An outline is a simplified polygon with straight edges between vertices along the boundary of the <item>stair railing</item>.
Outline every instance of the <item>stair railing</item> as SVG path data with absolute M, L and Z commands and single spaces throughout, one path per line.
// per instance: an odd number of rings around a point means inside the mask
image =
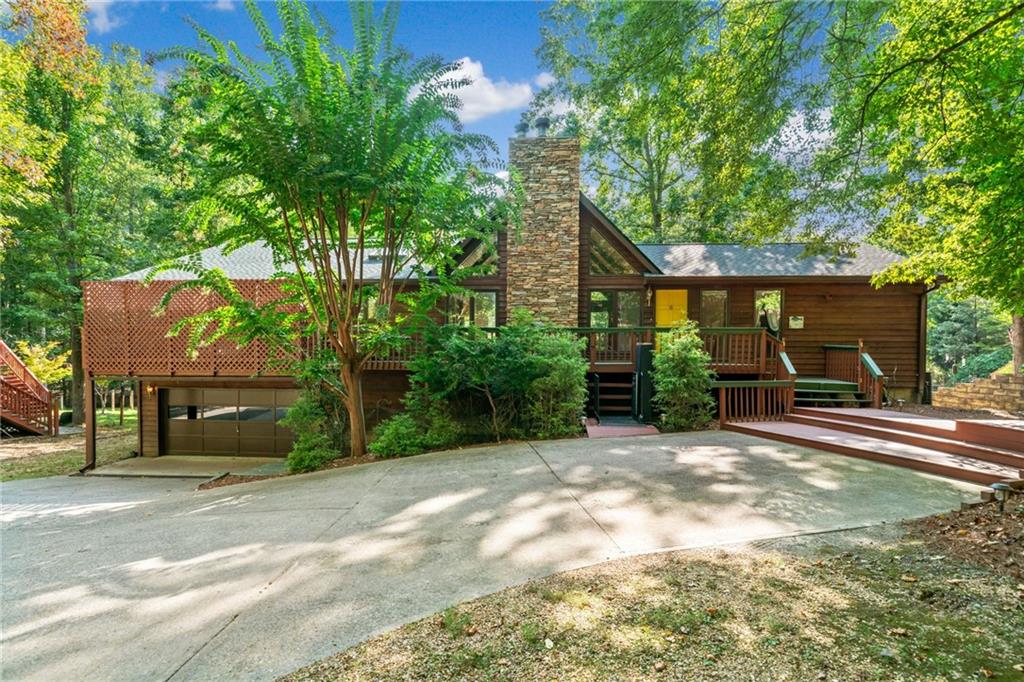
M 881 408 L 885 380 L 885 376 L 871 356 L 862 350 L 860 354 L 859 390 L 869 398 L 871 407 L 876 408 Z

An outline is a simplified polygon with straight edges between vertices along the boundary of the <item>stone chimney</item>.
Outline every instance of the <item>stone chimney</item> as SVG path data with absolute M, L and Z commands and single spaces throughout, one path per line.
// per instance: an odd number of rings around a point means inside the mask
M 507 306 L 510 313 L 516 308 L 526 308 L 552 324 L 571 327 L 578 326 L 580 222 L 579 202 L 580 180 L 580 148 L 578 138 L 544 137 L 510 139 L 509 165 L 519 171 L 525 196 L 520 234 L 509 234 L 507 246 Z

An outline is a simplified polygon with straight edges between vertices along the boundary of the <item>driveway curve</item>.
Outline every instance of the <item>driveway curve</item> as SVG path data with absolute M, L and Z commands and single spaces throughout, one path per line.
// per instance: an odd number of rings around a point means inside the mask
M 454 603 L 552 573 L 631 554 L 861 526 L 953 509 L 964 499 L 977 498 L 978 487 L 884 465 L 723 431 L 632 438 L 521 443 L 443 453 L 198 492 L 193 481 L 157 479 L 55 478 L 0 484 L 2 511 L 2 677 L 6 679 L 149 680 L 271 679 L 397 625 L 422 617 Z

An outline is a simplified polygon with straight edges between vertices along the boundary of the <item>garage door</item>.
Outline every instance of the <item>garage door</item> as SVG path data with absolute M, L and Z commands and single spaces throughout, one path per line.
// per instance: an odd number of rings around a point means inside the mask
M 226 455 L 283 457 L 290 451 L 293 438 L 292 432 L 280 423 L 298 393 L 293 389 L 238 389 L 168 388 L 163 390 L 161 428 L 163 444 L 162 455 Z

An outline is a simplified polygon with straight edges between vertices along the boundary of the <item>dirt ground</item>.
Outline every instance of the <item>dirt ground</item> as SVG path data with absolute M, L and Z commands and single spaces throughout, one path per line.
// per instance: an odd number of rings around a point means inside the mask
M 50 437 L 30 436 L 3 439 L 0 443 L 0 480 L 10 480 L 55 475 L 68 475 L 76 472 L 84 466 L 85 436 L 81 433 Z M 102 465 L 128 457 L 138 448 L 137 432 L 131 428 L 116 428 L 100 428 L 97 434 L 97 464 Z
M 997 419 L 1020 418 L 1016 415 L 997 410 L 973 410 L 935 407 L 930 405 L 908 404 L 900 408 L 893 406 L 886 409 L 924 416 L 945 419 Z

